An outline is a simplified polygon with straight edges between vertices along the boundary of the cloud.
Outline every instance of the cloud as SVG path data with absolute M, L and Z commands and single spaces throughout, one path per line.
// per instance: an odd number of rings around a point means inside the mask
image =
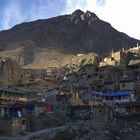
M 105 5 L 106 1 L 107 0 L 96 0 L 97 4 L 101 6 Z
M 65 11 L 63 12 L 70 13 L 77 9 L 80 9 L 84 11 L 89 10 L 93 11 L 93 10 L 105 5 L 106 4 L 105 0 L 66 0 L 66 4 Z
M 95 11 L 98 16 L 102 19 L 110 23 L 114 27 L 118 30 L 122 32 L 124 32 L 133 37 L 136 38 L 140 39 L 140 31 L 139 33 L 140 27 L 140 23 L 139 16 L 140 10 L 139 6 L 140 4 L 140 0 L 106 0 L 106 4 L 102 7 L 101 6 L 100 11 L 98 10 Z

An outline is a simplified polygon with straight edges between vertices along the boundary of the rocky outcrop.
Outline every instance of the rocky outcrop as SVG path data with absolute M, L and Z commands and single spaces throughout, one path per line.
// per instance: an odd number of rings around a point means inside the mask
M 94 53 L 90 53 L 86 54 L 77 54 L 77 56 L 72 57 L 72 58 L 69 64 L 69 68 L 74 70 L 77 71 L 81 68 L 85 66 L 90 64 L 94 64 L 94 65 L 98 66 L 99 62 L 99 57 Z
M 71 22 L 74 22 L 76 24 L 80 24 L 81 22 L 81 25 L 83 21 L 84 22 L 91 26 L 93 24 L 94 24 L 95 21 L 99 20 L 101 20 L 97 17 L 98 16 L 93 13 L 89 11 L 86 11 L 84 14 L 84 12 L 80 10 L 77 10 L 72 13 L 70 18 Z
M 18 64 L 14 61 L 8 58 L 0 58 L 0 84 L 3 85 L 7 86 L 8 85 L 20 84 L 21 83 L 23 79 L 24 73 L 20 65 Z
M 78 54 L 63 54 L 55 50 L 51 49 L 44 49 L 43 48 L 44 52 L 43 51 L 39 51 L 34 55 L 35 59 L 33 63 L 29 64 L 24 66 L 24 68 L 28 69 L 31 68 L 38 69 L 43 68 L 43 69 L 51 67 L 61 68 L 64 67 L 72 69 L 76 71 L 80 69 L 83 66 L 89 64 L 93 64 L 98 65 L 99 61 L 99 57 L 94 53 Z

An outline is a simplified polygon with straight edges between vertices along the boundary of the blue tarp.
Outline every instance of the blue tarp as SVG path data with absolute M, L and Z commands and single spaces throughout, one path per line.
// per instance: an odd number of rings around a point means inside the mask
M 108 97 L 119 96 L 123 96 L 130 95 L 132 93 L 130 92 L 126 92 L 128 91 L 123 92 L 125 91 L 121 92 L 122 91 L 118 92 L 114 92 L 108 93 L 103 93 L 102 96 Z
M 120 96 L 124 96 L 132 94 L 131 93 L 131 91 L 121 91 L 117 92 L 105 93 L 100 92 L 96 91 L 91 90 L 93 91 L 90 92 L 97 95 L 101 95 L 107 97 Z

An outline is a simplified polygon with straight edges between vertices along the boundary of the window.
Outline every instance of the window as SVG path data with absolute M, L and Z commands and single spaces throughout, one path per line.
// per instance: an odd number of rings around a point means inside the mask
M 91 75 L 88 75 L 87 78 L 90 79 L 91 77 Z
M 122 83 L 122 87 L 125 87 L 127 85 L 123 84 Z
M 100 70 L 97 68 L 95 68 L 95 71 L 98 72 Z
M 25 122 L 27 121 L 23 120 L 22 121 L 22 125 L 25 125 Z

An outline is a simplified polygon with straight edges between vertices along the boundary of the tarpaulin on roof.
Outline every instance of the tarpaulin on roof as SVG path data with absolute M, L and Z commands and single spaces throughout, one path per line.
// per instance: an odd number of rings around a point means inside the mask
M 93 91 L 92 89 L 91 93 L 98 95 L 101 95 L 107 97 L 120 96 L 124 96 L 129 95 L 133 92 L 129 91 L 121 91 L 108 93 L 98 92 L 100 91 Z
M 132 93 L 129 91 L 121 91 L 119 92 L 115 92 L 107 93 L 103 93 L 102 96 L 108 97 L 119 96 L 123 96 L 130 95 Z

